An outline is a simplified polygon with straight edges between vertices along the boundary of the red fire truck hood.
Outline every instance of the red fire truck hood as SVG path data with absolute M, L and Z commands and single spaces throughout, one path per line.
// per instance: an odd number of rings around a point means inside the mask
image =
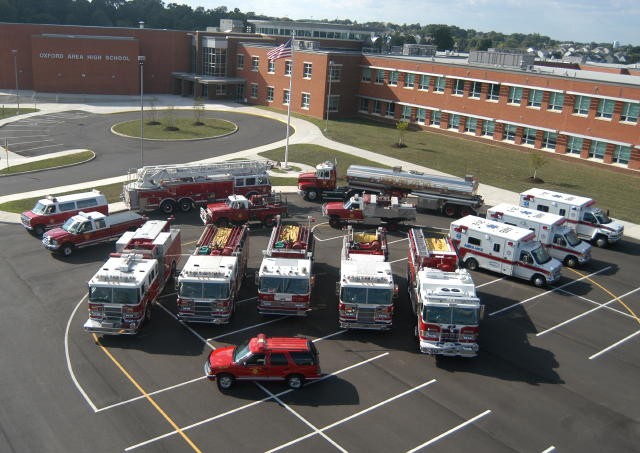
M 209 358 L 209 363 L 213 371 L 215 372 L 220 369 L 228 367 L 232 364 L 233 354 L 235 346 L 230 346 L 226 347 L 220 348 L 211 352 Z
M 64 238 L 70 236 L 70 233 L 60 227 L 49 230 L 43 235 L 46 236 L 50 238 L 59 242 Z
M 32 218 L 36 217 L 36 214 L 34 213 L 30 210 L 22 212 L 22 216 L 24 216 L 30 219 L 34 219 Z
M 325 203 L 325 210 L 328 212 L 339 210 L 344 210 L 344 203 L 342 202 L 329 202 Z
M 215 203 L 209 204 L 208 203 L 207 208 L 210 212 L 211 211 L 229 210 L 229 206 L 224 202 L 217 202 L 219 203 Z
M 298 182 L 308 181 L 311 180 L 315 180 L 316 178 L 316 173 L 314 172 L 302 172 L 304 173 L 300 173 L 298 177 Z

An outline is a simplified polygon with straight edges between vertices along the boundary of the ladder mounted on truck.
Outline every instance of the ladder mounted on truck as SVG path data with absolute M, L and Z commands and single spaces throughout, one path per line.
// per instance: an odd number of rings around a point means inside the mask
M 316 220 L 309 216 L 306 224 L 281 224 L 281 217 L 277 216 L 267 248 L 264 252 L 265 255 L 270 257 L 291 258 L 299 259 L 304 258 L 311 258 L 313 254 L 313 233 L 311 229 L 311 222 Z
M 195 255 L 215 255 L 234 256 L 239 254 L 242 250 L 242 245 L 243 238 L 246 238 L 248 227 L 245 225 L 234 227 L 218 227 L 212 224 L 208 224 L 205 228 L 201 236 L 197 241 Z
M 234 161 L 208 163 L 182 164 L 145 166 L 136 170 L 136 183 L 141 187 L 154 187 L 158 185 L 162 182 L 189 182 L 201 179 L 206 179 L 218 175 L 230 175 L 234 176 L 267 174 L 266 173 L 270 166 L 267 161 L 251 160 L 240 160 Z

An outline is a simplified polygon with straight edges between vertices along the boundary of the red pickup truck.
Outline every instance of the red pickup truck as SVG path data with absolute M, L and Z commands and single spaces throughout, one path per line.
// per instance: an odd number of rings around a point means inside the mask
M 59 228 L 55 228 L 44 233 L 42 241 L 44 247 L 55 253 L 60 253 L 65 256 L 71 255 L 76 248 L 82 248 L 117 239 L 126 231 L 133 231 L 145 223 L 149 219 L 132 211 L 128 211 L 107 215 L 97 212 L 81 212 L 70 218 Z
M 273 194 L 269 195 L 253 195 L 250 200 L 241 195 L 230 195 L 225 202 L 208 204 L 206 208 L 201 208 L 200 213 L 200 217 L 204 224 L 208 224 L 213 223 L 223 227 L 232 224 L 242 224 L 247 222 L 256 221 L 261 222 L 266 226 L 270 227 L 274 225 L 276 216 L 286 217 L 288 212 L 286 202 L 283 202 L 280 194 Z

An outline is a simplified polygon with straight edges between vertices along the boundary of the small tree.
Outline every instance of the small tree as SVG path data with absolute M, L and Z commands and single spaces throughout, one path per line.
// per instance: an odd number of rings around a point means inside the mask
M 529 157 L 529 163 L 532 174 L 532 181 L 538 181 L 542 182 L 542 180 L 538 180 L 537 175 L 537 171 L 548 162 L 547 156 L 541 152 L 535 150 L 530 152 Z
M 156 102 L 152 100 L 150 101 L 149 102 L 149 114 L 150 120 L 146 123 L 149 125 L 156 125 L 160 124 L 160 123 L 158 119 L 158 112 L 155 103 Z
M 205 111 L 205 106 L 201 99 L 197 98 L 194 102 L 193 108 L 194 120 L 195 120 L 194 124 L 197 126 L 205 125 L 202 121 L 203 116 Z
M 404 120 L 401 120 L 396 123 L 396 127 L 398 131 L 398 138 L 397 147 L 401 148 L 406 146 L 404 143 L 404 137 L 405 133 L 408 128 L 409 124 L 410 123 Z
M 174 106 L 167 106 L 165 110 L 165 114 L 164 115 L 166 123 L 166 125 L 164 129 L 168 131 L 176 131 L 180 128 L 176 127 L 175 108 Z

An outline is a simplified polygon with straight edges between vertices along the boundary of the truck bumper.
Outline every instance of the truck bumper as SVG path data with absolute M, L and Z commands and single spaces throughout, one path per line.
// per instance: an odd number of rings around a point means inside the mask
M 367 323 L 345 320 L 340 319 L 339 322 L 340 328 L 347 329 L 373 330 L 380 331 L 386 331 L 391 330 L 392 326 L 392 322 Z
M 308 308 L 296 308 L 274 307 L 270 307 L 262 305 L 258 305 L 257 309 L 259 314 L 264 315 L 276 315 L 299 316 L 307 316 L 307 312 L 311 310 Z
M 88 319 L 85 323 L 83 327 L 85 331 L 92 333 L 115 335 L 134 335 L 138 333 L 141 324 L 141 320 L 128 322 L 104 322 Z
M 189 313 L 178 313 L 178 319 L 185 322 L 202 323 L 221 325 L 222 324 L 228 324 L 230 321 L 231 313 L 226 314 L 222 315 L 210 315 L 212 316 L 197 315 Z
M 478 343 L 449 343 L 441 342 L 437 343 L 420 340 L 420 349 L 421 353 L 435 355 L 469 357 L 473 357 L 477 356 L 479 349 Z

